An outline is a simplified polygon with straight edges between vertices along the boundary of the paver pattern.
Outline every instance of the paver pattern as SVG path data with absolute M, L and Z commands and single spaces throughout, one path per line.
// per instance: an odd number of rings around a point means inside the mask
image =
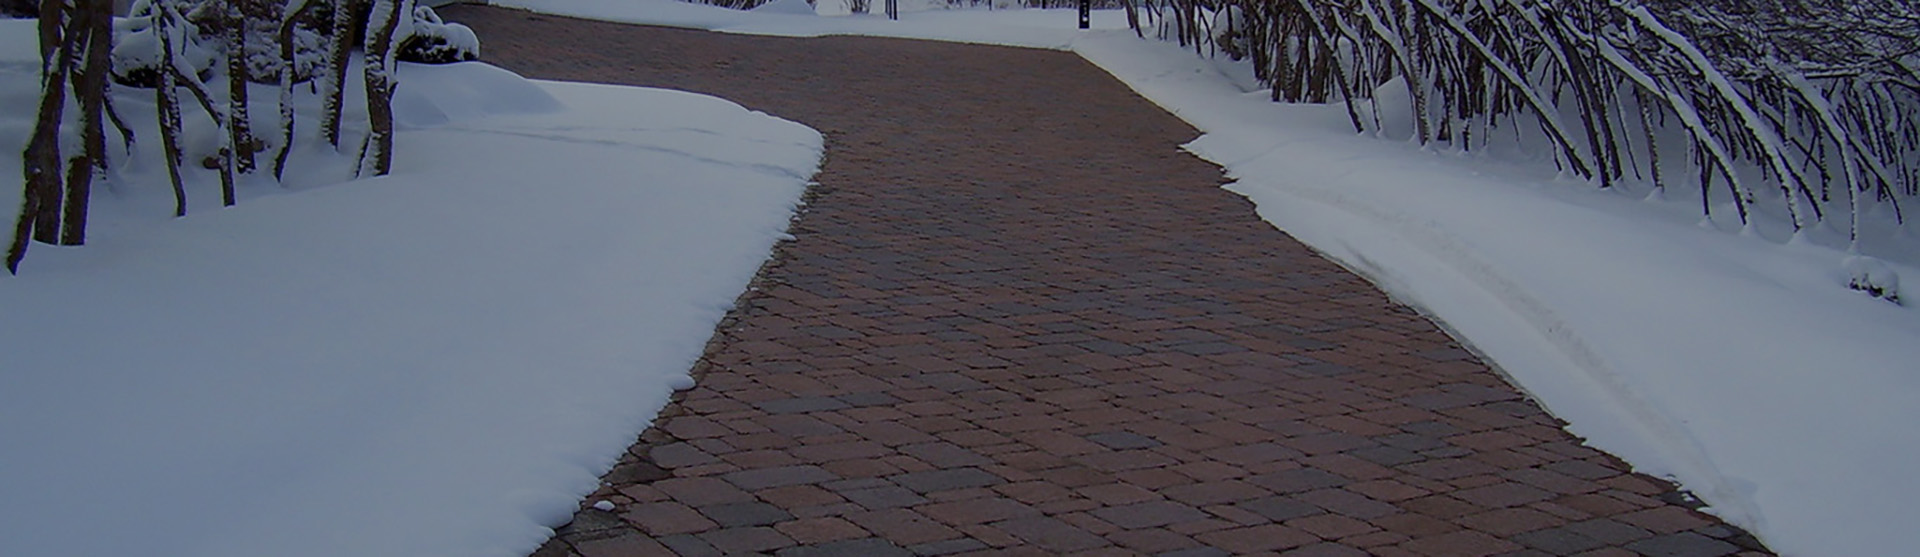
M 586 508 L 536 555 L 540 557 L 746 554 L 871 556 L 968 554 L 1091 555 L 1759 555 L 1765 552 L 1750 536 L 1684 506 L 1671 487 L 1587 446 L 1430 322 L 1257 218 L 1250 202 L 1220 188 L 1221 171 L 1177 149 L 1198 133 L 1071 53 L 871 38 L 768 38 L 598 23 L 491 8 L 457 7 L 442 12 L 485 36 L 485 59 L 533 77 L 668 87 L 715 94 L 823 130 L 829 156 L 793 232 L 710 343 L 693 388 L 677 396 L 590 500 L 613 502 L 613 512 Z

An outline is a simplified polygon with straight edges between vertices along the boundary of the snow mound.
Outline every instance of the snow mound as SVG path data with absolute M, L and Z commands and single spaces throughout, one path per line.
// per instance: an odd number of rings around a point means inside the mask
M 475 120 L 495 115 L 551 113 L 562 109 L 562 104 L 544 87 L 498 67 L 476 61 L 444 65 L 404 63 L 400 74 L 403 86 L 396 89 L 394 102 L 396 122 L 403 126 L 415 128 L 433 127 L 459 121 Z
M 247 184 L 236 207 L 197 206 L 184 220 L 141 200 L 169 195 L 157 149 L 142 149 L 112 195 L 95 195 L 96 227 L 85 249 L 37 249 L 21 276 L 0 276 L 0 448 L 0 555 L 252 557 L 514 556 L 531 553 L 564 521 L 682 382 L 714 328 L 781 236 L 823 151 L 818 132 L 716 98 L 662 90 L 530 82 L 481 63 L 400 67 L 405 114 L 416 127 L 398 133 L 393 175 L 331 184 L 314 169 L 340 165 L 331 149 L 316 149 L 288 169 L 323 188 Z M 133 112 L 152 92 L 121 89 L 117 101 L 142 137 L 152 137 L 153 118 Z M 10 125 L 25 104 L 0 106 L 0 146 L 22 144 L 27 127 Z M 0 63 L 0 90 L 33 87 L 11 63 Z M 188 185 L 197 200 L 217 186 L 208 172 L 192 167 Z M 0 157 L 0 171 L 19 176 L 18 157 Z
M 1874 297 L 1900 304 L 1899 287 L 1899 275 L 1885 263 L 1877 259 L 1863 256 L 1850 256 L 1843 260 L 1843 268 L 1849 276 L 1848 287 L 1853 290 L 1864 292 Z
M 767 14 L 815 15 L 815 8 L 805 0 L 775 0 L 753 8 L 752 12 Z
M 815 6 L 815 10 L 818 15 L 834 17 L 847 16 L 852 15 L 853 13 L 851 0 L 816 0 Z

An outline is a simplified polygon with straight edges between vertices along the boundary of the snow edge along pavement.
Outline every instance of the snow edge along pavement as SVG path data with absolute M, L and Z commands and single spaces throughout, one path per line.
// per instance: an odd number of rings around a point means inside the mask
M 1622 458 L 1637 471 L 1663 478 L 1713 504 L 1701 509 L 1761 536 L 1766 520 L 1736 485 L 1718 472 L 1710 455 L 1676 418 L 1639 394 L 1544 304 L 1473 256 L 1440 226 L 1349 199 L 1330 189 L 1280 186 L 1236 171 L 1238 164 L 1263 157 L 1287 146 L 1284 142 L 1257 148 L 1223 147 L 1239 122 L 1217 107 L 1192 103 L 1192 99 L 1226 91 L 1179 91 L 1164 79 L 1172 73 L 1141 73 L 1111 41 L 1140 42 L 1136 54 L 1157 45 L 1129 36 L 1116 38 L 1110 33 L 1075 41 L 1069 49 L 1202 133 L 1181 149 L 1220 167 L 1231 181 L 1221 187 L 1254 202 L 1258 216 L 1323 257 L 1374 284 L 1395 301 L 1415 310 L 1453 337 L 1502 378 L 1556 417 L 1569 416 L 1563 428 L 1587 443 Z M 1394 238 L 1419 248 L 1400 252 L 1395 264 L 1422 267 L 1420 283 L 1409 279 L 1366 254 L 1401 250 L 1401 246 L 1343 238 L 1326 230 L 1354 230 L 1386 228 Z M 1299 201 L 1336 212 L 1345 218 L 1330 217 L 1323 212 L 1315 217 L 1343 221 L 1319 226 L 1287 226 L 1296 221 L 1283 214 Z M 1499 307 L 1504 319 L 1485 319 L 1487 312 L 1461 322 L 1457 295 L 1471 297 L 1481 307 Z M 1605 431 L 1595 435 L 1595 422 L 1608 422 Z M 1525 382 L 1514 370 L 1532 370 Z

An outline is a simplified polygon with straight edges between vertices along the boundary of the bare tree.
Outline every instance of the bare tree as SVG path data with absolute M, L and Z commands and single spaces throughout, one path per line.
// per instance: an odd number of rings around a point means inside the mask
M 320 95 L 322 100 L 321 137 L 336 149 L 340 146 L 344 83 L 348 66 L 348 58 L 355 36 L 355 14 L 363 4 L 363 0 L 328 0 L 331 7 L 331 24 L 325 61 L 326 67 L 320 76 Z
M 279 111 L 281 127 L 280 141 L 274 159 L 273 173 L 276 181 L 283 180 L 285 167 L 294 140 L 295 118 L 293 103 L 295 85 L 298 81 L 297 47 L 295 40 L 296 25 L 319 4 L 321 0 L 289 0 L 283 9 L 277 32 L 280 48 L 280 63 L 278 71 L 279 85 Z
M 175 217 L 184 217 L 187 213 L 187 200 L 181 170 L 183 155 L 180 143 L 180 132 L 182 124 L 182 108 L 178 93 L 181 81 L 177 55 L 179 43 L 185 40 L 183 36 L 176 38 L 184 25 L 178 14 L 166 0 L 158 0 L 151 4 L 152 32 L 156 33 L 160 43 L 158 83 L 155 88 L 157 109 L 164 156 L 175 200 Z
M 1705 212 L 1711 215 L 1713 189 L 1722 185 L 1743 224 L 1757 203 L 1775 204 L 1798 231 L 1846 214 L 1846 227 L 1857 246 L 1860 216 L 1867 208 L 1884 204 L 1900 217 L 1902 200 L 1920 196 L 1920 5 L 1907 0 L 1862 0 L 1853 2 L 1701 0 L 1620 0 L 1562 3 L 1539 0 L 1152 0 L 1127 7 L 1136 28 L 1214 52 L 1253 59 L 1256 76 L 1271 86 L 1275 100 L 1294 102 L 1344 101 L 1355 129 L 1380 128 L 1374 90 L 1397 79 L 1408 91 L 1416 140 L 1482 148 L 1499 127 L 1518 133 L 1523 122 L 1546 137 L 1562 169 L 1610 187 L 1628 174 L 1651 176 L 1656 187 L 1665 188 L 1657 132 L 1667 128 L 1687 136 Z M 1777 192 L 1763 198 L 1761 182 Z
M 249 58 L 255 46 L 254 23 L 276 21 L 272 4 L 266 0 L 228 0 L 209 4 L 221 8 L 225 34 L 228 89 L 228 129 L 235 173 L 251 174 L 257 166 L 255 155 L 258 145 L 252 131 L 249 104 L 249 85 L 255 80 Z
M 109 51 L 111 47 L 111 4 L 109 0 L 79 0 L 73 4 L 61 0 L 41 2 L 38 23 L 42 89 L 33 132 L 23 156 L 23 203 L 5 259 L 9 272 L 16 272 L 31 240 L 51 244 L 78 245 L 84 243 L 90 189 L 95 178 L 105 172 L 106 158 L 104 125 Z M 84 142 L 81 152 L 63 161 L 60 145 L 61 126 L 70 94 L 80 111 Z
M 33 134 L 23 155 L 24 190 L 22 207 L 16 223 L 15 234 L 6 259 L 9 271 L 15 273 L 31 239 L 53 244 L 58 239 L 57 222 L 60 183 L 59 129 L 66 100 L 68 73 L 71 67 L 71 42 L 66 40 L 67 4 L 61 0 L 46 0 L 41 3 L 38 25 L 42 83 L 42 91 Z
M 95 179 L 105 175 L 107 168 L 106 136 L 105 127 L 112 41 L 112 0 L 78 0 L 71 24 L 69 41 L 84 51 L 78 56 L 80 64 L 71 81 L 79 110 L 84 152 L 69 159 L 60 240 L 61 245 L 80 245 L 84 243 L 90 200 L 91 186 Z
M 392 168 L 394 123 L 392 102 L 397 54 L 402 44 L 418 45 L 408 55 L 425 62 L 449 62 L 476 58 L 478 46 L 467 31 L 456 32 L 423 7 L 417 14 L 408 0 L 378 0 L 363 27 L 356 0 L 265 0 L 136 0 L 121 30 L 126 33 L 151 33 L 156 53 L 112 53 L 115 42 L 111 0 L 47 0 L 38 4 L 42 88 L 32 135 L 23 156 L 23 199 L 6 255 L 8 271 L 16 271 L 31 242 L 74 245 L 84 242 L 93 183 L 108 175 L 107 124 L 112 123 L 132 151 L 133 135 L 114 111 L 109 88 L 117 81 L 134 87 L 154 87 L 163 154 L 174 196 L 176 217 L 187 214 L 185 165 L 194 158 L 219 174 L 223 204 L 235 205 L 237 176 L 253 172 L 266 142 L 253 134 L 248 89 L 254 81 L 276 82 L 281 129 L 272 167 L 276 180 L 283 176 L 295 138 L 294 85 L 307 77 L 318 77 L 323 106 L 321 136 L 337 149 L 341 139 L 342 87 L 353 39 L 364 37 L 369 129 L 355 160 L 359 174 L 383 175 Z M 182 87 L 213 125 L 220 140 L 212 153 L 189 153 L 181 135 L 189 110 L 179 93 Z M 222 49 L 228 87 L 224 96 L 217 96 L 202 71 L 201 37 L 211 37 Z M 62 158 L 63 129 L 79 139 L 79 152 Z M 401 37 L 405 17 L 423 20 L 414 25 L 426 35 Z M 312 18 L 311 14 L 322 7 L 334 11 L 329 18 Z M 315 43 L 324 43 L 325 56 L 315 56 Z M 70 103 L 78 109 L 71 119 L 65 109 Z
M 359 159 L 361 175 L 385 175 L 390 171 L 392 162 L 393 130 L 392 98 L 395 85 L 393 74 L 395 69 L 394 50 L 396 46 L 395 33 L 403 14 L 411 14 L 410 0 L 374 0 L 367 28 L 368 32 L 364 46 L 365 64 L 365 78 L 370 131 L 363 145 Z

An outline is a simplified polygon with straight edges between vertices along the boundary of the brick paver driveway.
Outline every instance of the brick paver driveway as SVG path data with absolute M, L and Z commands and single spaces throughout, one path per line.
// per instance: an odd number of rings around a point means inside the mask
M 1749 538 L 1681 505 L 1668 487 L 1588 447 L 1424 318 L 1258 219 L 1248 201 L 1220 188 L 1221 171 L 1177 149 L 1197 132 L 1070 53 L 871 38 L 767 38 L 596 23 L 489 8 L 461 7 L 443 11 L 486 37 L 485 59 L 533 77 L 668 87 L 713 94 L 821 129 L 828 136 L 828 160 L 793 234 L 712 341 L 694 388 L 677 396 L 590 501 L 610 500 L 613 512 L 586 509 L 537 555 L 747 554 L 884 556 L 1001 552 L 1017 554 L 1584 555 L 1727 555 L 1756 546 Z

